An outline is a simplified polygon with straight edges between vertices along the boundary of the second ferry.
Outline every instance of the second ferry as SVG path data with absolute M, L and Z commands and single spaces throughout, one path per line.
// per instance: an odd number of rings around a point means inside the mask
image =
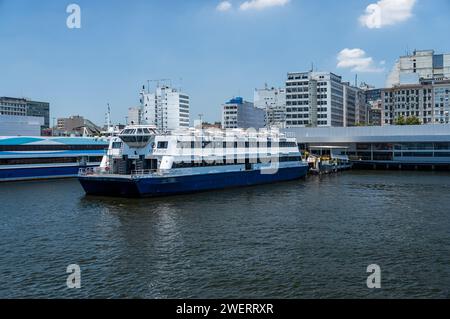
M 205 130 L 191 128 L 169 133 L 158 132 L 153 126 L 127 126 L 118 136 L 111 139 L 107 153 L 104 157 L 101 166 L 97 168 L 85 168 L 80 170 L 79 180 L 87 194 L 94 195 L 128 197 L 143 197 L 162 196 L 236 187 L 271 183 L 299 179 L 307 174 L 308 164 L 303 161 L 295 138 L 289 138 L 278 132 L 269 130 L 256 132 L 250 132 L 238 129 L 224 131 L 215 129 Z

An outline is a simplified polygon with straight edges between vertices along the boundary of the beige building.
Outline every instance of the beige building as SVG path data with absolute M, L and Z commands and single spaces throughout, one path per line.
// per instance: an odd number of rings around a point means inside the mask
M 78 115 L 76 116 L 72 116 L 68 118 L 58 118 L 57 121 L 57 129 L 60 131 L 72 132 L 84 126 L 85 121 L 83 117 Z
M 382 109 L 382 125 L 395 125 L 396 120 L 401 117 L 407 118 L 414 116 L 419 118 L 423 124 L 430 124 L 434 122 L 433 109 L 433 86 L 430 84 L 413 84 L 409 85 L 401 85 L 390 88 L 383 89 L 381 94 L 383 106 Z

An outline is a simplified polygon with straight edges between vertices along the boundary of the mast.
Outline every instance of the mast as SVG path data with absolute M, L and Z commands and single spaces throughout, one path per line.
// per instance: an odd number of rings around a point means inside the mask
M 111 112 L 110 105 L 111 104 L 107 103 L 107 109 L 106 118 L 106 122 L 107 130 L 109 130 L 111 126 Z

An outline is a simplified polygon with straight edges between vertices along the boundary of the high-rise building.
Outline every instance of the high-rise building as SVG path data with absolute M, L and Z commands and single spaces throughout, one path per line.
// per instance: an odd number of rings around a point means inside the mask
M 393 125 L 400 117 L 407 118 L 412 116 L 419 118 L 422 124 L 450 124 L 450 80 L 437 80 L 422 80 L 419 84 L 399 85 L 392 88 L 382 89 L 382 125 Z
M 141 111 L 141 107 L 130 107 L 128 110 L 127 125 L 137 125 L 141 124 L 142 119 L 141 118 L 142 113 Z
M 50 127 L 50 104 L 47 102 L 43 102 L 33 101 L 27 100 L 27 116 L 36 117 L 42 117 L 44 118 L 44 122 L 43 129 L 46 129 Z
M 329 72 L 304 72 L 300 73 L 288 73 L 288 78 L 286 82 L 286 128 L 305 127 L 334 127 L 353 126 L 359 124 L 365 124 L 367 119 L 367 105 L 365 102 L 364 92 L 360 89 L 352 86 L 348 83 L 343 83 L 341 77 Z
M 404 118 L 417 117 L 424 124 L 430 124 L 434 123 L 433 89 L 433 85 L 429 84 L 412 84 L 408 85 L 402 85 L 391 88 L 382 89 L 382 101 L 383 105 L 382 110 L 382 125 L 395 125 L 397 120 L 402 117 Z
M 343 99 L 344 107 L 343 105 L 344 114 L 343 118 L 344 120 L 343 127 L 356 126 L 357 113 L 358 91 L 359 89 L 350 85 L 349 83 L 344 83 L 343 88 Z
M 410 54 L 401 56 L 395 65 L 388 79 L 387 87 L 391 87 L 403 84 L 419 84 L 421 80 L 439 80 L 450 79 L 450 54 L 435 54 L 435 50 L 417 50 Z
M 362 88 L 365 94 L 365 100 L 367 104 L 368 110 L 368 116 L 367 121 L 368 125 L 375 126 L 382 126 L 382 108 L 381 89 L 375 89 L 371 87 Z
M 434 124 L 450 124 L 450 80 L 445 80 L 443 81 L 434 82 L 433 87 L 434 113 Z
M 143 124 L 154 125 L 159 129 L 165 131 L 175 130 L 181 128 L 188 128 L 190 124 L 190 100 L 188 95 L 180 92 L 176 89 L 166 86 L 161 87 L 157 87 L 156 91 L 151 93 L 143 90 L 140 94 L 141 98 L 142 112 L 141 119 Z
M 356 125 L 366 125 L 368 120 L 368 114 L 370 107 L 366 100 L 366 95 L 364 91 L 358 88 L 357 90 L 356 101 L 356 116 L 355 114 Z
M 225 129 L 241 128 L 246 129 L 250 128 L 259 129 L 265 127 L 265 109 L 255 107 L 253 103 L 245 101 L 242 97 L 236 97 L 225 103 L 222 107 L 222 128 Z
M 24 116 L 35 117 L 41 117 L 44 119 L 44 123 L 40 129 L 43 130 L 50 127 L 50 104 L 47 102 L 43 102 L 33 101 L 28 99 L 22 98 L 4 97 L 0 97 L 0 115 Z
M 262 89 L 255 89 L 254 96 L 254 106 L 258 108 L 264 109 L 266 112 L 266 117 L 265 121 L 267 127 L 277 127 L 281 128 L 285 127 L 286 121 L 286 90 L 283 88 L 277 88 L 271 87 L 270 89 L 267 85 Z

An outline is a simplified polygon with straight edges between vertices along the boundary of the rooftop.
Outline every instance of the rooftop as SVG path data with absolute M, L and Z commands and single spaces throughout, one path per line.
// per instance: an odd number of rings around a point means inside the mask
M 360 143 L 383 142 L 441 142 L 439 141 L 450 142 L 450 124 L 440 124 L 438 125 L 396 126 L 350 127 L 345 128 L 341 127 L 305 128 L 284 129 L 284 132 L 289 136 L 295 136 L 299 143 L 343 143 L 360 142 Z

